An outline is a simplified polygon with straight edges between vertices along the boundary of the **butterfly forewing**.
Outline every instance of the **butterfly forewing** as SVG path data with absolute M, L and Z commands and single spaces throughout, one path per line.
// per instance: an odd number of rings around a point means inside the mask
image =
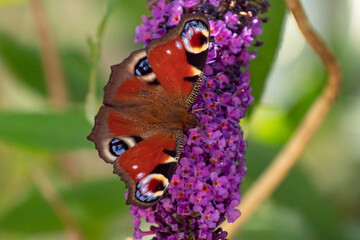
M 192 104 L 194 97 L 188 98 L 192 95 L 192 91 L 196 90 L 196 95 L 201 83 L 203 70 L 205 66 L 208 53 L 209 39 L 209 26 L 205 17 L 201 14 L 190 14 L 186 15 L 183 15 L 181 21 L 177 27 L 169 31 L 166 35 L 159 39 L 153 40 L 149 46 L 148 50 L 148 56 L 149 62 L 160 83 L 168 94 L 180 95 Z

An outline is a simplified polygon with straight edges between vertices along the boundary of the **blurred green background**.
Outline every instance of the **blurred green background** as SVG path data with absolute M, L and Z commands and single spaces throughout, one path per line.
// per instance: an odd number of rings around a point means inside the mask
M 102 97 L 102 87 L 106 84 L 110 71 L 109 66 L 120 62 L 134 50 L 143 47 L 133 42 L 136 26 L 140 24 L 142 15 L 149 15 L 145 0 L 111 0 L 109 9 L 107 1 L 92 0 L 72 1 L 43 1 L 45 15 L 61 61 L 62 70 L 67 87 L 69 104 L 66 109 L 56 109 L 51 103 L 41 58 L 39 37 L 31 1 L 17 0 L 0 0 L 0 239 L 75 239 L 78 235 L 85 239 L 122 239 L 132 235 L 132 220 L 124 200 L 125 186 L 112 172 L 112 166 L 104 163 L 86 137 L 91 132 L 92 124 L 87 115 L 91 115 L 92 111 L 84 111 L 90 102 L 85 100 L 88 92 L 90 76 L 97 76 L 95 90 L 99 102 Z M 296 166 L 274 194 L 244 226 L 236 239 L 360 239 L 360 83 L 360 41 L 360 1 L 307 0 L 302 1 L 312 23 L 333 50 L 343 68 L 344 78 L 342 91 L 337 101 Z M 319 60 L 301 36 L 292 17 L 288 16 L 281 1 L 276 0 L 267 15 L 271 22 L 264 27 L 264 35 L 259 38 L 265 44 L 258 49 L 259 57 L 251 63 L 252 80 L 256 101 L 249 116 L 241 122 L 248 142 L 247 157 L 248 174 L 243 184 L 243 194 L 273 159 L 291 135 L 311 103 L 319 93 L 326 80 L 326 74 Z M 99 25 L 110 10 L 103 33 L 98 37 Z M 97 54 L 97 43 L 101 40 L 101 58 Z

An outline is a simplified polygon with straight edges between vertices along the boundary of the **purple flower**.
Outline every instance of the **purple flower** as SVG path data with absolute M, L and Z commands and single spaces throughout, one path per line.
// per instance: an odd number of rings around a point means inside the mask
M 202 146 L 203 138 L 203 137 L 199 131 L 199 129 L 190 129 L 188 136 L 188 140 L 187 138 L 189 144 L 198 145 Z
M 232 65 L 235 63 L 236 59 L 235 55 L 233 54 L 228 50 L 224 50 L 223 53 L 222 57 L 221 58 L 223 62 L 223 63 L 225 66 Z
M 214 36 L 216 32 L 215 27 L 216 22 L 215 22 L 211 20 L 209 20 L 210 34 L 211 38 L 212 37 Z
M 251 20 L 251 24 L 250 26 L 252 30 L 252 34 L 256 36 L 257 35 L 261 35 L 262 33 L 261 21 L 258 17 L 254 17 L 252 21 Z
M 219 219 L 220 218 L 220 214 L 219 211 L 212 206 L 207 206 L 204 212 L 201 213 L 200 223 L 201 222 L 202 222 L 206 224 L 209 228 L 214 228 L 216 227 L 216 223 Z
M 228 84 L 229 84 L 229 79 L 225 73 L 219 73 L 216 76 L 217 81 L 218 79 L 218 83 L 220 83 L 220 87 L 223 88 Z M 229 99 L 231 99 L 230 97 Z
M 239 53 L 242 49 L 243 43 L 244 41 L 242 37 L 236 34 L 234 34 L 230 42 L 229 48 L 231 52 L 235 54 Z
M 227 218 L 229 223 L 231 223 L 235 221 L 239 216 L 240 218 L 241 212 L 237 209 L 233 209 L 232 211 L 228 211 L 226 212 L 226 216 Z M 233 200 L 233 202 L 232 200 L 229 206 L 230 208 L 233 207 L 233 208 L 239 205 L 241 203 L 237 200 Z
M 238 23 L 239 19 L 238 21 L 238 16 L 235 14 L 231 12 L 229 12 L 225 14 L 224 17 L 225 22 L 228 28 L 233 29 L 237 29 Z
M 165 5 L 165 0 L 159 0 L 156 7 L 153 10 L 153 11 L 152 15 L 154 19 L 163 20 L 164 20 L 163 17 L 164 14 L 163 9 Z
M 143 210 L 131 205 L 130 212 L 134 217 L 134 238 L 139 239 L 146 235 L 155 235 L 153 239 L 226 239 L 227 235 L 219 226 L 223 221 L 234 222 L 241 214 L 237 208 L 241 199 L 240 190 L 246 171 L 244 155 L 247 143 L 243 138 L 243 133 L 239 125 L 239 119 L 244 117 L 247 108 L 252 101 L 249 70 L 244 69 L 249 66 L 249 61 L 256 57 L 256 53 L 247 50 L 254 42 L 254 38 L 262 32 L 262 20 L 255 14 L 266 11 L 266 4 L 260 4 L 259 0 L 239 1 L 224 1 L 212 0 L 204 1 L 194 0 L 180 0 L 170 1 L 160 0 L 153 9 L 152 18 L 143 17 L 143 23 L 136 30 L 135 41 L 148 45 L 152 39 L 157 38 L 165 34 L 168 29 L 178 24 L 182 14 L 186 12 L 203 12 L 209 20 L 211 37 L 207 62 L 204 72 L 203 82 L 197 98 L 192 107 L 201 124 L 200 128 L 190 129 L 185 136 L 183 150 L 179 165 L 168 188 L 168 196 L 164 197 L 156 206 Z M 141 218 L 152 224 L 149 231 L 145 232 L 140 229 Z M 240 12 L 252 12 L 246 16 L 240 15 Z
M 174 26 L 178 24 L 181 18 L 181 16 L 183 12 L 183 8 L 180 6 L 175 6 L 172 8 L 172 12 L 171 14 L 168 22 L 168 26 Z
M 229 29 L 224 26 L 218 29 L 215 34 L 215 43 L 217 43 L 219 45 L 225 45 L 225 46 L 229 44 L 229 40 L 231 39 L 232 33 Z
M 244 41 L 244 46 L 246 47 L 250 47 L 251 43 L 253 42 L 252 29 L 245 27 L 242 32 L 241 35 Z

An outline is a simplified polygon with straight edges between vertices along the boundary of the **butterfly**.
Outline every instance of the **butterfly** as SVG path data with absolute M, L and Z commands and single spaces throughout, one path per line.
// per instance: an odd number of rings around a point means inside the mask
M 200 88 L 209 48 L 209 24 L 205 16 L 200 13 L 182 15 L 181 20 L 177 26 L 169 30 L 167 34 L 158 39 L 152 40 L 148 47 L 134 52 L 121 63 L 111 67 L 111 73 L 109 81 L 105 87 L 103 103 L 95 119 L 95 125 L 88 139 L 94 142 L 101 158 L 114 165 L 114 171 L 125 183 L 129 191 L 126 203 L 145 208 L 149 207 L 155 204 L 163 197 L 176 170 L 183 146 L 184 134 L 188 129 L 199 126 L 198 118 L 189 112 Z

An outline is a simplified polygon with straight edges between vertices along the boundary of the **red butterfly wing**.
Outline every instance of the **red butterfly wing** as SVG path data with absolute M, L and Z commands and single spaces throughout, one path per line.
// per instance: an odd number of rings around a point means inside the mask
M 201 14 L 189 14 L 183 15 L 181 21 L 177 27 L 171 30 L 163 37 L 152 41 L 148 49 L 148 56 L 149 62 L 158 80 L 167 93 L 171 94 L 180 95 L 189 102 L 188 109 L 196 97 L 201 84 L 202 76 L 206 62 L 208 50 L 209 27 L 206 18 Z

